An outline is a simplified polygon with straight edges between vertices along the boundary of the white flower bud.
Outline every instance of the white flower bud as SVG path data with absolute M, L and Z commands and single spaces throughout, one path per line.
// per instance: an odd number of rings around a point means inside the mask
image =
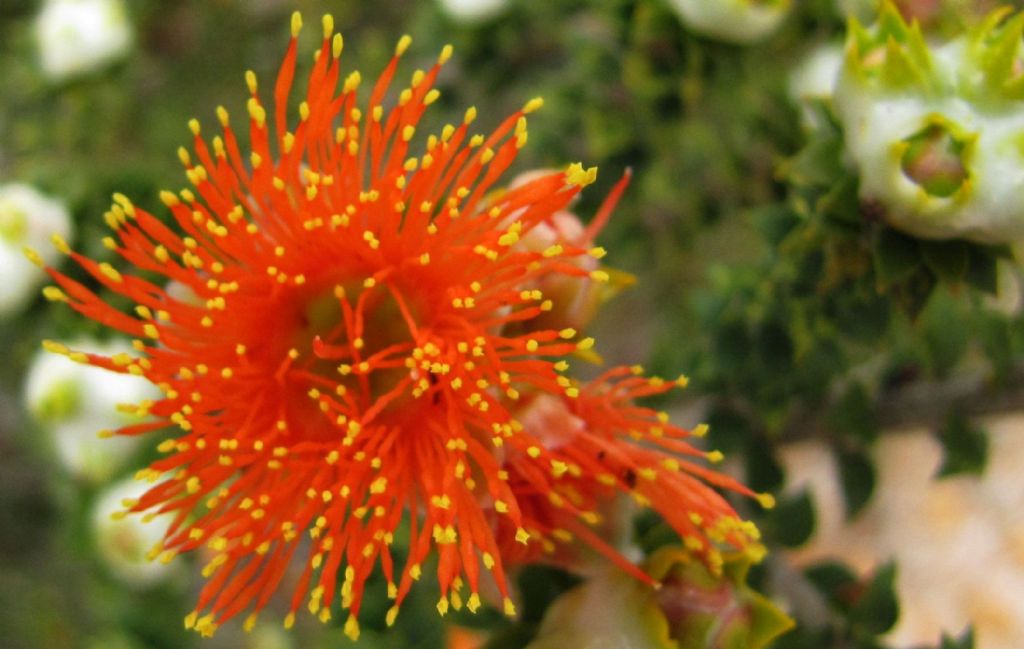
M 130 46 L 132 35 L 123 0 L 49 0 L 37 17 L 35 25 L 35 35 L 43 72 L 54 81 L 58 81 L 95 70 L 123 55 Z
M 1024 151 L 1016 144 L 1024 139 L 1024 115 L 1021 90 L 1021 19 L 1000 22 L 996 13 L 974 30 L 948 43 L 928 46 L 916 25 L 908 25 L 893 5 L 886 5 L 876 27 L 867 29 L 854 22 L 848 39 L 846 57 L 835 96 L 835 108 L 844 128 L 846 148 L 860 175 L 862 198 L 881 203 L 891 226 L 924 238 L 963 238 L 982 243 L 1006 243 L 1024 236 Z
M 824 43 L 813 49 L 791 74 L 789 81 L 789 94 L 794 103 L 802 108 L 802 119 L 809 126 L 816 126 L 814 114 L 808 107 L 807 102 L 831 100 L 843 62 L 843 49 L 840 43 Z
M 775 31 L 788 14 L 792 6 L 792 0 L 669 0 L 687 26 L 706 35 L 726 41 L 741 44 L 749 44 L 762 40 Z
M 142 420 L 136 413 L 118 409 L 119 404 L 135 405 L 147 399 L 159 398 L 159 391 L 143 378 L 114 372 L 74 362 L 67 357 L 46 351 L 40 351 L 31 364 L 28 372 L 24 397 L 27 410 L 51 436 L 57 457 L 63 466 L 76 477 L 95 482 L 102 482 L 113 476 L 128 458 L 138 449 L 140 438 L 120 436 L 98 440 L 97 432 L 111 430 Z M 98 344 L 93 342 L 80 341 L 67 344 L 70 349 L 110 355 L 133 352 L 132 348 L 124 343 Z
M 157 560 L 150 561 L 147 555 L 160 543 L 173 519 L 173 514 L 163 514 L 146 522 L 143 514 L 126 514 L 126 504 L 139 499 L 152 484 L 126 479 L 107 488 L 99 495 L 93 511 L 92 524 L 99 556 L 116 578 L 131 586 L 144 587 L 154 584 L 170 574 L 173 565 Z
M 458 22 L 467 23 L 483 22 L 500 14 L 508 6 L 508 0 L 439 0 L 441 6 L 445 13 Z
M 16 183 L 0 186 L 0 278 L 0 318 L 13 314 L 27 304 L 44 278 L 44 272 L 25 257 L 23 249 L 27 247 L 37 251 L 44 264 L 54 264 L 60 255 L 49 242 L 54 233 L 67 240 L 72 236 L 72 224 L 69 214 L 62 204 L 41 194 L 31 186 Z

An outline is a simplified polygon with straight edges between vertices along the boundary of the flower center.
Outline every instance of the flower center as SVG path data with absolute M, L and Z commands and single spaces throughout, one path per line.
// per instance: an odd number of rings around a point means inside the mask
M 904 174 L 931 195 L 942 198 L 952 197 L 964 184 L 969 175 L 964 162 L 966 143 L 958 139 L 942 124 L 933 124 L 904 140 L 908 145 L 901 159 L 901 163 Z

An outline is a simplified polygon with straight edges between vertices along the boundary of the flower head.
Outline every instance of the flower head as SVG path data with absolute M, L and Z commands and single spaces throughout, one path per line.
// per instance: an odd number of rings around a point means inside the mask
M 544 249 L 518 244 L 539 228 L 560 232 L 553 220 L 597 174 L 578 163 L 505 190 L 495 185 L 527 140 L 527 115 L 542 104 L 533 99 L 486 136 L 470 133 L 476 110 L 418 144 L 417 121 L 439 94 L 432 86 L 450 48 L 426 71 L 418 70 L 393 102 L 386 97 L 409 38 L 404 36 L 365 105 L 357 102 L 360 74 L 341 74 L 342 39 L 325 16 L 323 38 L 301 104 L 289 106 L 301 19 L 294 16 L 291 41 L 268 105 L 262 103 L 255 74 L 247 73 L 250 154 L 244 157 L 227 110 L 217 109 L 221 132 L 208 143 L 193 119 L 193 150 L 179 152 L 193 189 L 161 194 L 175 221 L 170 227 L 119 194 L 106 219 L 117 235 L 106 241 L 133 272 L 74 253 L 59 238 L 56 243 L 104 288 L 136 303 L 133 313 L 122 312 L 84 285 L 52 269 L 48 296 L 134 338 L 135 353 L 109 357 L 55 348 L 82 362 L 146 377 L 161 389 L 164 397 L 144 406 L 158 421 L 125 427 L 118 433 L 136 436 L 173 423 L 176 436 L 159 443 L 164 456 L 138 475 L 155 483 L 129 510 L 174 513 L 175 521 L 152 555 L 165 558 L 208 545 L 215 554 L 202 573 L 210 578 L 186 624 L 205 633 L 247 609 L 251 626 L 292 563 L 302 568 L 286 626 L 303 603 L 326 622 L 337 599 L 349 615 L 344 631 L 355 638 L 365 583 L 378 565 L 395 604 L 386 617 L 390 624 L 429 555 L 436 553 L 441 613 L 464 604 L 475 611 L 482 579 L 492 579 L 513 614 L 506 577 L 508 561 L 529 560 L 575 535 L 617 557 L 590 529 L 598 501 L 625 490 L 662 511 L 698 554 L 715 564 L 715 542 L 753 549 L 755 533 L 706 482 L 751 495 L 748 489 L 676 454 L 704 458 L 664 416 L 631 401 L 676 385 L 616 368 L 589 385 L 566 376 L 570 356 L 588 353 L 594 342 L 573 329 L 532 326 L 556 306 L 539 287 L 555 276 L 605 282 L 609 274 L 595 263 L 605 252 L 588 244 L 610 214 L 628 179 L 619 181 L 586 231 L 553 238 Z M 400 533 L 409 553 L 400 566 L 391 549 Z

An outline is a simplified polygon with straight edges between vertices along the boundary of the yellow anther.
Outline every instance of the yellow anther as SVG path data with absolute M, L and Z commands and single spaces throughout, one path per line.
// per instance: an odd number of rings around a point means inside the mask
M 62 290 L 55 286 L 48 286 L 43 289 L 43 295 L 48 301 L 55 302 L 61 301 L 65 302 L 68 301 L 68 297 Z
M 69 246 L 63 237 L 56 233 L 51 234 L 51 241 L 53 245 L 60 253 L 65 255 L 70 254 L 71 250 Z
M 578 186 L 582 188 L 596 181 L 598 167 L 592 167 L 585 169 L 581 163 L 573 163 L 566 169 L 566 182 L 571 185 Z
M 527 102 L 522 109 L 522 113 L 528 114 L 533 112 L 541 108 L 544 104 L 543 98 L 539 97 L 535 97 Z
M 450 58 L 453 52 L 453 48 L 451 44 L 446 44 L 442 49 L 440 54 L 438 58 L 438 64 L 441 65 L 445 64 Z
M 398 42 L 395 49 L 395 56 L 402 56 L 407 50 L 411 44 L 412 40 L 411 36 L 407 34 L 401 37 Z

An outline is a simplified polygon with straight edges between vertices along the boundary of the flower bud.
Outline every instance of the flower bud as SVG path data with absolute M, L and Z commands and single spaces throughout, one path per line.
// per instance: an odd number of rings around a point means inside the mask
M 802 108 L 801 115 L 805 125 L 812 128 L 819 126 L 817 114 L 809 106 L 814 102 L 831 100 L 843 61 L 842 46 L 836 42 L 817 45 L 795 69 L 789 79 L 789 94 L 794 103 Z
M 644 568 L 659 585 L 657 589 L 620 572 L 609 570 L 561 596 L 548 610 L 535 640 L 527 649 L 628 647 L 635 649 L 726 649 L 734 647 L 760 649 L 793 626 L 793 621 L 767 599 L 745 584 L 750 559 L 728 556 L 718 572 L 711 570 L 681 549 L 664 548 L 651 556 Z
M 859 171 L 861 198 L 881 203 L 891 226 L 924 238 L 963 238 L 982 243 L 1004 243 L 1024 236 L 1024 205 L 1018 200 L 1024 185 L 1024 151 L 1010 144 L 1024 139 L 1024 73 L 1021 47 L 1024 13 L 1005 21 L 1006 12 L 995 12 L 966 34 L 940 45 L 928 45 L 916 23 L 908 24 L 894 5 L 887 3 L 875 26 L 867 28 L 852 20 L 846 48 L 846 55 L 835 96 L 836 111 L 843 125 L 847 152 Z
M 531 283 L 531 288 L 539 289 L 545 298 L 551 301 L 551 309 L 528 322 L 532 330 L 572 328 L 581 331 L 592 321 L 601 305 L 616 295 L 619 291 L 633 283 L 633 277 L 627 273 L 606 268 L 602 269 L 597 257 L 590 254 L 581 254 L 567 260 L 589 275 L 571 276 L 559 273 L 543 276 Z M 564 210 L 555 213 L 546 221 L 533 228 L 515 244 L 514 249 L 519 251 L 541 253 L 556 245 L 568 245 L 589 250 L 595 245 L 581 220 L 572 212 Z M 509 189 L 514 189 L 551 173 L 545 169 L 522 173 L 510 182 Z M 594 280 L 589 273 L 600 269 L 608 273 L 609 279 L 607 283 Z M 515 220 L 516 214 L 508 218 L 509 224 Z
M 148 483 L 128 479 L 110 486 L 99 495 L 93 511 L 92 524 L 99 556 L 115 577 L 129 585 L 143 587 L 151 585 L 166 577 L 171 572 L 171 565 L 159 560 L 151 561 L 148 557 L 153 549 L 158 546 L 174 518 L 170 513 L 158 516 L 147 522 L 139 515 L 124 515 L 126 504 L 142 496 L 149 487 Z
M 741 44 L 749 44 L 762 40 L 775 31 L 788 14 L 792 6 L 792 0 L 671 0 L 671 4 L 688 27 L 705 35 L 725 41 Z
M 31 186 L 20 184 L 0 185 L 0 276 L 3 280 L 0 284 L 0 318 L 13 314 L 24 306 L 31 298 L 44 277 L 43 270 L 25 258 L 24 247 L 35 250 L 44 264 L 54 265 L 60 255 L 50 244 L 51 235 L 57 234 L 65 240 L 71 237 L 72 225 L 68 212 L 62 204 L 41 194 Z
M 95 70 L 124 54 L 128 49 L 132 36 L 123 0 L 49 0 L 37 17 L 35 25 L 35 36 L 43 71 L 51 80 L 58 81 Z
M 136 403 L 159 397 L 159 392 L 144 379 L 127 374 L 121 374 L 75 362 L 64 356 L 40 351 L 29 366 L 24 398 L 27 410 L 52 437 L 56 455 L 63 466 L 74 476 L 93 482 L 102 482 L 115 475 L 126 459 L 138 449 L 139 438 L 119 436 L 101 443 L 96 438 L 99 431 L 114 429 L 140 420 Z M 131 347 L 123 343 L 100 344 L 93 341 L 78 341 L 67 345 L 72 349 L 112 355 L 132 352 Z
M 495 17 L 507 8 L 509 0 L 438 0 L 441 7 L 445 13 L 457 22 L 470 24 L 483 22 Z

